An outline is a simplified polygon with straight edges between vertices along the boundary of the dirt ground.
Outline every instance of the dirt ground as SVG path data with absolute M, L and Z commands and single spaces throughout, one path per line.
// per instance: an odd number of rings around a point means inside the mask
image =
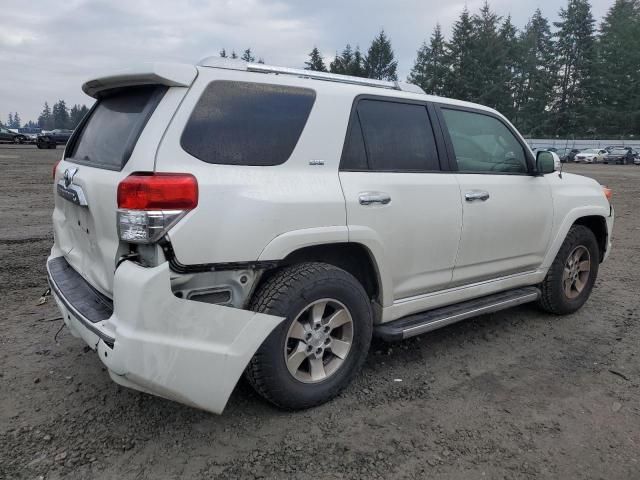
M 33 146 L 1 145 L 0 158 L 0 478 L 142 479 L 177 478 L 481 478 L 640 479 L 640 355 L 640 166 L 568 165 L 566 170 L 590 176 L 613 188 L 616 217 L 614 248 L 609 261 L 602 266 L 592 297 L 580 312 L 563 318 L 546 315 L 530 306 L 488 315 L 397 344 L 374 343 L 363 373 L 339 398 L 318 408 L 297 413 L 281 412 L 264 402 L 241 380 L 223 415 L 217 416 L 118 386 L 110 380 L 98 357 L 62 327 L 53 301 L 38 307 L 37 300 L 46 288 L 45 260 L 51 245 L 52 166 L 63 150 L 38 150 Z

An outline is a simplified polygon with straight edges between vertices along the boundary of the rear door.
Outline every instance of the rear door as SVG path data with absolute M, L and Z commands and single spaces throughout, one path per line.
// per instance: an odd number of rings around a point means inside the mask
M 444 149 L 441 139 L 433 130 L 428 105 L 421 103 L 374 97 L 362 97 L 356 100 L 352 113 L 340 167 L 340 179 L 345 196 L 350 240 L 364 243 L 372 250 L 392 281 L 392 301 L 446 288 L 450 283 L 459 240 L 462 210 L 458 186 L 453 174 L 441 169 L 439 148 Z
M 513 130 L 498 116 L 486 111 L 442 105 L 438 110 L 453 169 L 457 169 L 456 177 L 460 185 L 460 201 L 463 206 L 462 232 L 457 259 L 453 273 L 453 285 L 462 285 L 534 270 L 541 265 L 551 236 L 553 213 L 552 195 L 547 180 L 542 176 L 533 176 L 533 158 Z
M 157 85 L 145 85 L 108 90 L 103 93 L 68 144 L 63 159 L 57 168 L 53 220 L 55 242 L 73 268 L 98 290 L 110 297 L 117 259 L 126 251 L 126 245 L 120 245 L 116 223 L 117 201 L 117 187 L 121 180 L 136 171 L 153 171 L 156 150 L 169 119 L 187 89 Z

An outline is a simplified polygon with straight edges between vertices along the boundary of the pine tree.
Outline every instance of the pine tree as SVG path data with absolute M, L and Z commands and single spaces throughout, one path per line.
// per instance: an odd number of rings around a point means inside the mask
M 474 75 L 473 68 L 473 26 L 469 12 L 465 5 L 458 20 L 454 23 L 451 40 L 447 45 L 448 57 L 447 62 L 450 66 L 445 81 L 445 90 L 447 96 L 464 100 L 472 100 L 470 84 L 470 79 Z
M 45 130 L 50 130 L 54 128 L 53 124 L 53 120 L 51 110 L 47 102 L 45 102 L 43 109 L 41 113 L 38 118 L 38 123 L 39 127 Z
M 359 46 L 356 46 L 352 59 L 348 66 L 346 74 L 348 75 L 360 77 L 366 77 L 367 75 L 364 65 L 364 59 L 362 56 Z
M 55 129 L 65 129 L 69 128 L 69 116 L 65 101 L 60 99 L 54 106 L 52 110 L 52 114 L 53 124 Z
M 485 1 L 479 13 L 472 16 L 471 21 L 473 32 L 471 40 L 472 66 L 473 72 L 467 79 L 467 84 L 471 100 L 503 111 L 506 103 L 505 89 L 505 71 L 506 49 L 503 41 L 498 32 L 500 17 L 490 9 L 489 4 Z
M 520 47 L 517 36 L 518 34 L 517 28 L 513 25 L 509 14 L 499 29 L 499 37 L 503 49 L 502 76 L 501 80 L 504 90 L 504 98 L 497 104 L 500 111 L 509 118 L 513 118 L 516 110 L 515 102 L 516 86 L 516 66 L 520 56 Z
M 231 57 L 229 58 L 233 59 L 237 59 L 238 57 L 235 51 L 233 49 L 231 55 Z
M 556 70 L 553 41 L 549 23 L 543 16 L 538 8 L 518 38 L 518 53 L 514 71 L 515 91 L 515 112 L 513 121 L 523 133 L 533 136 L 541 136 L 547 134 L 551 127 L 550 122 L 549 107 L 552 101 L 553 90 L 556 79 Z
M 86 114 L 88 112 L 88 108 L 84 105 L 74 105 L 69 112 L 69 129 L 75 129 Z
M 638 0 L 617 0 L 603 19 L 597 44 L 597 57 L 594 73 L 595 78 L 591 87 L 599 93 L 593 97 L 592 107 L 589 117 L 595 121 L 597 130 L 610 135 L 640 134 L 640 4 Z
M 346 75 L 362 77 L 367 77 L 366 73 L 364 70 L 364 62 L 358 45 L 354 51 L 349 43 L 347 44 L 340 55 L 336 54 L 335 58 L 330 64 L 329 72 Z
M 246 62 L 251 63 L 255 62 L 255 57 L 252 55 L 251 48 L 247 48 L 244 52 L 241 58 L 241 60 L 245 61 Z
M 14 119 L 13 118 L 13 113 L 11 112 L 9 112 L 7 122 L 7 127 L 9 128 L 13 128 Z
M 421 87 L 426 93 L 441 96 L 445 94 L 445 79 L 448 69 L 448 60 L 445 49 L 445 42 L 442 34 L 440 25 L 437 24 L 428 44 L 424 42 L 418 51 L 414 65 L 408 77 L 408 81 Z
M 383 80 L 397 80 L 397 62 L 394 58 L 394 53 L 392 49 L 391 42 L 382 29 L 379 34 L 373 40 L 368 50 L 367 55 L 364 61 L 364 69 L 368 78 Z
M 327 69 L 324 63 L 321 55 L 318 49 L 315 46 L 309 54 L 309 60 L 305 62 L 306 67 L 304 68 L 307 70 L 326 72 Z
M 561 21 L 553 23 L 558 29 L 556 35 L 557 39 L 555 53 L 559 66 L 559 77 L 557 87 L 557 97 L 553 107 L 553 112 L 555 119 L 555 133 L 560 135 L 573 134 L 584 134 L 588 129 L 586 123 L 591 120 L 586 118 L 587 106 L 590 100 L 590 87 L 589 82 L 592 74 L 595 49 L 594 21 L 588 0 L 568 0 L 567 8 L 562 8 L 559 13 Z
M 222 58 L 227 58 L 227 54 L 225 48 L 222 48 L 219 53 L 219 56 Z

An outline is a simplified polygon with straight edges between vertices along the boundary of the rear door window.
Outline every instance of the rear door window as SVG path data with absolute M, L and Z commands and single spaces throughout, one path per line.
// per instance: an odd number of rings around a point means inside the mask
M 315 99 L 315 93 L 312 89 L 257 83 L 226 81 L 214 81 L 205 88 L 186 125 L 181 138 L 182 148 L 191 155 L 205 162 L 214 164 L 266 166 L 279 165 L 288 160 L 295 147 L 307 121 Z
M 364 99 L 357 104 L 357 111 L 352 117 L 349 137 L 346 142 L 341 165 L 342 170 L 358 170 L 406 172 L 438 171 L 440 169 L 434 135 L 425 105 L 381 100 Z M 366 151 L 366 164 L 363 169 L 363 155 Z
M 77 138 L 72 138 L 66 154 L 66 159 L 74 162 L 107 169 L 120 170 L 126 163 L 144 126 L 166 91 L 167 87 L 156 85 L 129 87 L 108 92 L 100 98 L 83 124 Z

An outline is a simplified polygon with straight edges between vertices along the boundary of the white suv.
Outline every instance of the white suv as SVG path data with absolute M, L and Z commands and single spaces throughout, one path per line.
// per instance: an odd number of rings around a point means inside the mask
M 87 81 L 82 90 L 98 100 L 75 132 L 55 170 L 54 245 L 47 264 L 50 286 L 68 327 L 96 351 L 115 382 L 220 414 L 243 371 L 260 395 L 284 409 L 307 408 L 329 400 L 349 383 L 365 360 L 373 334 L 387 340 L 404 339 L 476 315 L 536 300 L 544 310 L 560 315 L 576 311 L 588 299 L 601 262 L 609 255 L 613 213 L 606 190 L 592 179 L 555 171 L 557 158 L 550 152 L 533 153 L 512 125 L 496 111 L 479 105 L 426 95 L 416 86 L 209 58 L 196 65 L 156 64 Z

